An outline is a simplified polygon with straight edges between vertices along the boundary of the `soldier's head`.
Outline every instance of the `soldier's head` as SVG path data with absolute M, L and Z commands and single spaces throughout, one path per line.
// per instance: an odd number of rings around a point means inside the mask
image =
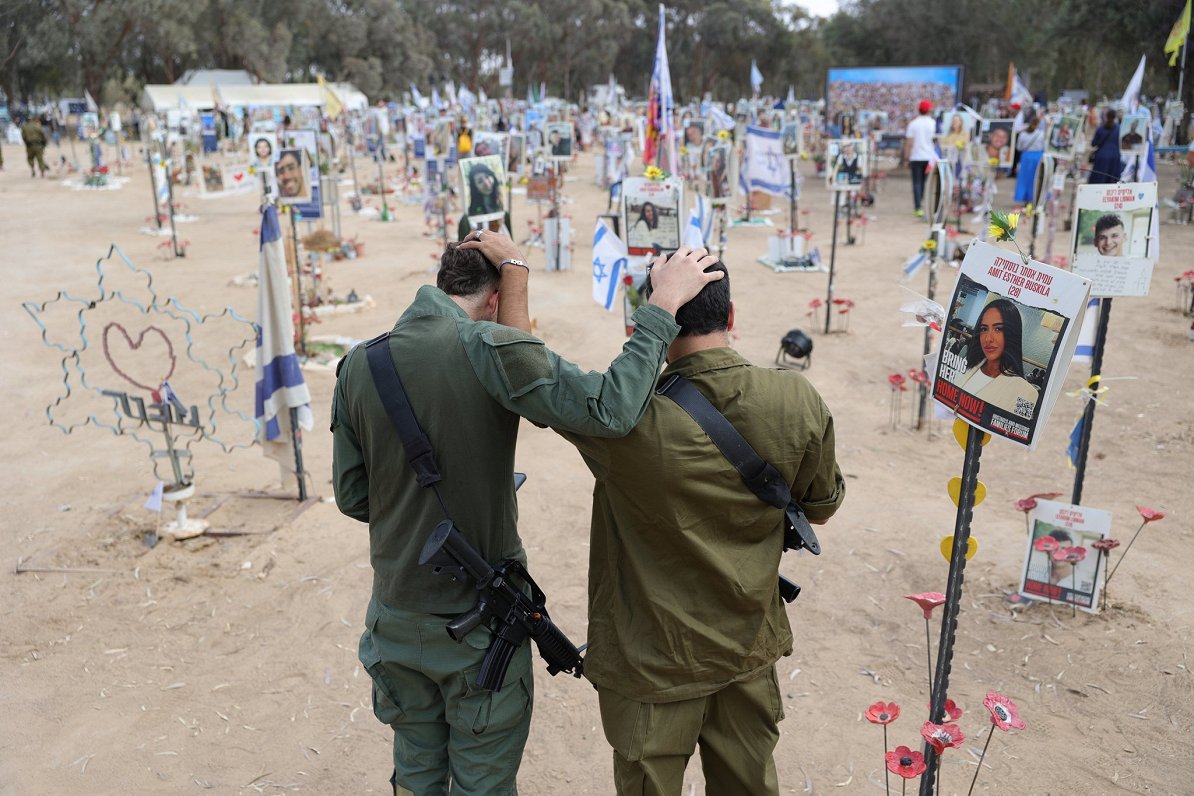
M 501 275 L 478 249 L 462 249 L 457 242 L 449 243 L 442 256 L 436 282 L 437 287 L 442 290 L 467 312 L 472 320 L 492 320 L 496 317 L 498 290 Z
M 725 274 L 722 279 L 706 284 L 697 296 L 682 306 L 676 313 L 676 320 L 680 328 L 679 337 L 693 337 L 726 332 L 732 327 L 733 309 L 730 297 L 730 282 L 728 270 L 720 260 L 704 269 L 707 272 L 721 271 Z M 644 300 L 649 299 L 652 289 L 650 272 L 648 272 L 643 291 Z

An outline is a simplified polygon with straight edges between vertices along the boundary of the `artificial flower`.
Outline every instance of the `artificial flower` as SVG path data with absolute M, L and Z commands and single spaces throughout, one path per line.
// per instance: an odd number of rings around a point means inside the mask
M 624 275 L 622 280 L 624 284 L 628 286 L 633 285 L 633 277 L 630 274 Z
M 1119 540 L 1108 538 L 1095 540 L 1091 546 L 1096 549 L 1101 551 L 1105 554 L 1116 548 L 1121 544 Z
M 913 751 L 906 746 L 899 746 L 893 751 L 886 753 L 885 757 L 888 770 L 906 779 L 915 778 L 926 770 L 926 766 L 923 754 L 919 752 Z
M 894 373 L 889 375 L 888 380 L 893 390 L 903 391 L 907 391 L 907 388 L 905 384 L 906 379 L 901 373 Z
M 966 739 L 957 724 L 947 724 L 941 725 L 930 722 L 925 722 L 921 730 L 922 737 L 933 747 L 939 756 L 947 748 L 960 748 Z
M 1140 506 L 1136 506 L 1137 510 L 1146 524 L 1151 522 L 1160 520 L 1166 517 L 1164 513 L 1151 508 Z
M 662 180 L 664 177 L 664 172 L 656 166 L 652 165 L 646 168 L 644 175 L 647 179 L 654 180 Z
M 990 158 L 987 163 L 991 166 L 998 166 L 999 162 L 999 158 Z
M 934 609 L 945 602 L 946 598 L 944 594 L 935 592 L 928 592 L 914 595 L 905 595 L 905 598 L 916 602 L 921 608 L 924 614 L 926 621 L 930 619 Z
M 1084 560 L 1087 552 L 1085 547 L 1077 546 L 1060 548 L 1052 551 L 1051 556 L 1054 560 L 1061 562 L 1067 562 L 1075 565 Z
M 730 139 L 730 134 L 728 130 L 720 130 L 717 134 L 718 139 L 724 141 Z
M 921 246 L 922 250 L 931 252 L 936 250 L 937 244 L 935 240 L 930 238 L 924 241 Z
M 822 300 L 818 298 L 814 298 L 808 303 L 809 309 L 816 309 L 822 306 Z
M 870 706 L 866 712 L 865 716 L 871 723 L 883 725 L 889 724 L 897 719 L 900 714 L 900 709 L 898 704 L 893 702 L 887 703 L 879 701 Z
M 1005 732 L 1011 729 L 1023 730 L 1026 725 L 1019 715 L 1018 708 L 1011 699 L 993 691 L 987 693 L 983 704 L 989 711 L 994 725 Z
M 1060 496 L 1061 492 L 1048 492 L 1044 493 L 1035 493 L 1024 499 L 1016 501 L 1015 506 L 1019 511 L 1027 512 L 1037 507 L 1037 499 L 1053 500 Z
M 910 369 L 908 372 L 908 377 L 913 381 L 919 384 L 927 384 L 928 382 L 927 372 L 922 369 Z
M 956 705 L 955 701 L 947 698 L 944 705 L 944 713 L 950 721 L 956 722 L 962 715 L 963 713 L 962 709 Z
M 1034 548 L 1039 551 L 1049 553 L 1056 551 L 1061 547 L 1058 540 L 1050 536 L 1044 536 L 1035 540 L 1033 544 Z

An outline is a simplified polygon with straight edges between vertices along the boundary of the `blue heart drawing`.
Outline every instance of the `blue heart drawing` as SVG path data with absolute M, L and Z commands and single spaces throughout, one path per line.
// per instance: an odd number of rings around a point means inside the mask
M 1144 193 L 1142 192 L 1140 193 L 1138 193 L 1138 200 L 1142 200 L 1144 196 Z

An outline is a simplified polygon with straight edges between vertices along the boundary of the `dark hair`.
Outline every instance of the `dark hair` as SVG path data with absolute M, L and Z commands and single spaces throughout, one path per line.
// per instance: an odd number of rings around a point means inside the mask
M 1118 115 L 1115 110 L 1110 108 L 1105 111 L 1103 127 L 1112 128 L 1116 123 L 1118 119 Z
M 497 176 L 493 170 L 483 163 L 476 163 L 470 170 L 468 175 L 469 203 L 468 215 L 479 215 L 502 212 L 501 191 Z M 483 176 L 487 175 L 493 179 L 494 185 L 493 191 L 487 195 L 481 194 L 476 188 L 475 180 L 478 175 Z
M 659 221 L 659 214 L 658 209 L 654 203 L 647 201 L 640 207 L 640 214 L 638 220 L 646 222 L 649 229 L 657 229 Z M 652 212 L 650 221 L 646 219 L 646 211 L 649 206 Z
M 720 260 L 705 268 L 705 272 L 722 271 L 725 275 L 722 279 L 706 284 L 694 298 L 679 308 L 676 314 L 676 322 L 680 326 L 679 337 L 703 335 L 728 329 L 730 305 L 730 287 L 728 269 Z M 653 288 L 649 271 L 641 293 L 645 301 L 649 299 Z
M 498 272 L 478 249 L 461 249 L 459 243 L 451 242 L 441 257 L 440 266 L 436 280 L 436 286 L 450 296 L 472 297 L 483 291 L 487 291 L 497 284 L 500 278 Z
M 1060 542 L 1072 542 L 1073 540 L 1071 535 L 1067 530 L 1061 529 L 1057 529 L 1046 535 Z
M 1106 230 L 1111 229 L 1117 226 L 1123 227 L 1124 223 L 1118 215 L 1109 213 L 1100 217 L 1095 223 L 1094 232 L 1096 237 L 1102 232 Z
M 982 317 L 988 310 L 995 309 L 1002 318 L 1004 346 L 1000 362 L 1000 374 L 1024 377 L 1022 349 L 1023 331 L 1023 322 L 1018 308 L 1008 299 L 1000 298 L 985 306 L 979 316 L 979 326 Z M 966 358 L 968 369 L 981 364 L 985 358 L 979 340 L 979 333 L 976 326 L 974 336 L 967 348 Z

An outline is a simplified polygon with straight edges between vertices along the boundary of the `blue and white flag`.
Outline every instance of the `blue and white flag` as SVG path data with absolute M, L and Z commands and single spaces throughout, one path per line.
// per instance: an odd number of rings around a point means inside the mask
M 1072 362 L 1091 362 L 1094 350 L 1100 309 L 1100 298 L 1090 298 L 1080 329 Z
M 703 194 L 697 192 L 691 209 L 688 222 L 683 232 L 683 245 L 695 248 L 705 248 L 712 230 L 712 212 L 708 202 Z
M 164 482 L 159 480 L 144 504 L 143 507 L 147 510 L 155 512 L 161 512 L 164 492 Z
M 256 361 L 257 369 L 255 416 L 259 424 L 260 440 L 266 456 L 277 461 L 284 472 L 293 473 L 294 457 L 290 409 L 296 408 L 299 427 L 305 430 L 313 429 L 309 391 L 302 374 L 294 346 L 294 325 L 292 314 L 291 293 L 277 208 L 268 204 L 262 211 L 260 248 Z
M 752 60 L 750 75 L 750 79 L 752 90 L 756 94 L 760 92 L 764 80 L 763 76 L 757 66 L 756 60 Z
M 423 96 L 415 84 L 411 82 L 410 86 L 412 99 L 417 107 L 421 109 L 427 108 L 429 104 L 428 100 Z
M 1139 107 L 1139 97 L 1145 70 L 1146 56 L 1142 55 L 1141 59 L 1137 68 L 1124 92 L 1121 102 L 1124 112 L 1129 113 L 1133 112 Z
M 613 311 L 619 286 L 627 267 L 628 255 L 626 244 L 616 236 L 605 219 L 598 219 L 594 235 L 592 265 L 593 280 L 592 287 L 594 300 L 608 311 Z
M 777 196 L 789 196 L 791 180 L 788 163 L 783 152 L 781 133 L 777 130 L 753 126 L 748 126 L 747 131 L 745 156 L 739 177 L 739 187 L 746 196 L 755 190 Z
M 434 86 L 432 87 L 431 104 L 436 110 L 443 109 L 444 105 L 443 101 L 442 101 L 437 88 Z
M 708 117 L 712 128 L 711 132 L 714 133 L 724 130 L 734 130 L 736 121 L 716 104 L 712 104 L 709 108 Z

